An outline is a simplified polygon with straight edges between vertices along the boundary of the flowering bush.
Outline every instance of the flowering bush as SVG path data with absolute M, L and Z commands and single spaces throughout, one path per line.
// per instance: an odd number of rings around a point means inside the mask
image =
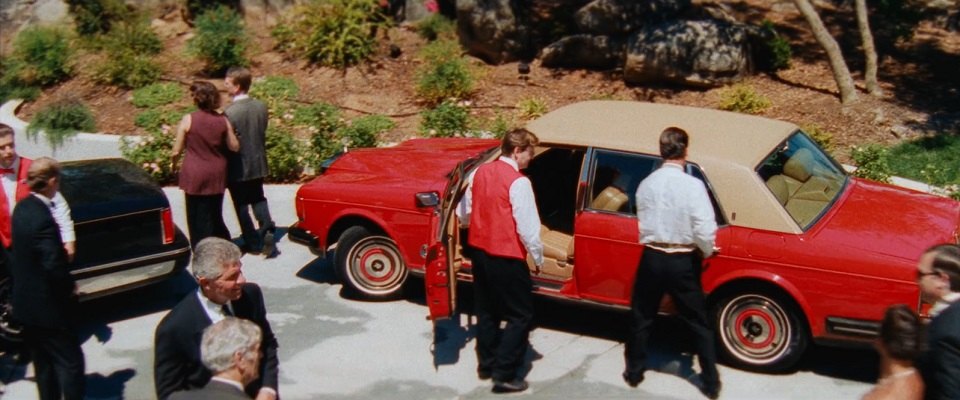
M 176 177 L 171 155 L 175 137 L 172 126 L 164 124 L 157 129 L 150 129 L 147 135 L 136 138 L 125 136 L 120 139 L 121 151 L 125 158 L 140 166 L 160 184 L 168 184 L 174 182 Z

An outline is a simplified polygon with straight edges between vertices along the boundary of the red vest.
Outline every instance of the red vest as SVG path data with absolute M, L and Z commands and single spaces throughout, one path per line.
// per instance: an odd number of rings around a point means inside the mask
M 513 217 L 509 191 L 513 182 L 524 176 L 504 161 L 497 160 L 480 166 L 475 173 L 472 189 L 472 212 L 470 220 L 469 244 L 491 255 L 507 258 L 525 260 L 527 252 L 517 232 L 517 224 Z
M 11 216 L 13 210 L 9 209 L 7 197 L 5 190 L 0 190 L 0 241 L 5 248 L 9 248 L 12 242 L 11 229 Z M 19 159 L 19 165 L 17 173 L 17 182 L 15 194 L 15 199 L 18 202 L 29 195 L 30 191 L 26 183 L 27 173 L 32 161 L 22 156 Z

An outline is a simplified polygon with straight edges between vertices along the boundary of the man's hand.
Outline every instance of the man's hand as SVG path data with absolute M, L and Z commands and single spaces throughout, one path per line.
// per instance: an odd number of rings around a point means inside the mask
M 541 273 L 542 269 L 542 265 L 534 265 L 534 274 L 538 275 Z
M 73 262 L 75 254 L 76 248 L 76 243 L 73 241 L 69 242 L 64 243 L 64 249 L 66 253 L 68 263 L 69 262 Z
M 277 398 L 276 392 L 272 390 L 264 390 L 267 388 L 261 388 L 258 392 L 257 397 L 256 395 L 256 400 L 276 400 Z

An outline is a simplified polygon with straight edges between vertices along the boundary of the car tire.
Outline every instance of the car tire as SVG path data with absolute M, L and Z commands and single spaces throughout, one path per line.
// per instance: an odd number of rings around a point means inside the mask
M 374 233 L 364 226 L 355 226 L 348 229 L 340 236 L 335 253 L 335 261 L 336 271 L 348 293 L 364 299 L 384 301 L 397 299 L 402 296 L 402 288 L 409 274 L 402 256 L 395 242 L 389 237 Z
M 12 292 L 12 280 L 9 276 L 0 280 L 0 340 L 10 343 L 19 343 L 23 341 L 22 326 L 13 319 L 11 302 Z
M 742 292 L 722 297 L 714 306 L 714 311 L 717 340 L 721 355 L 728 365 L 745 370 L 768 372 L 780 372 L 792 369 L 804 354 L 809 342 L 809 333 L 804 319 L 795 304 L 784 296 L 768 292 L 746 293 Z

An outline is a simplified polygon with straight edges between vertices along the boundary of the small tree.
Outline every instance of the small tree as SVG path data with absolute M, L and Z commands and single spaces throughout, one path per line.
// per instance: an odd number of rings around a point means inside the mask
M 845 105 L 853 103 L 858 100 L 858 95 L 848 67 L 845 61 L 839 46 L 836 41 L 827 30 L 817 12 L 812 5 L 809 0 L 793 0 L 796 6 L 807 21 L 817 41 L 824 49 L 827 54 L 830 65 L 841 96 L 841 103 Z
M 856 0 L 855 3 L 858 26 L 861 36 L 866 63 L 865 68 L 865 81 L 867 90 L 871 95 L 878 96 L 882 93 L 877 81 L 877 54 L 871 29 L 869 23 L 867 12 L 866 0 Z

